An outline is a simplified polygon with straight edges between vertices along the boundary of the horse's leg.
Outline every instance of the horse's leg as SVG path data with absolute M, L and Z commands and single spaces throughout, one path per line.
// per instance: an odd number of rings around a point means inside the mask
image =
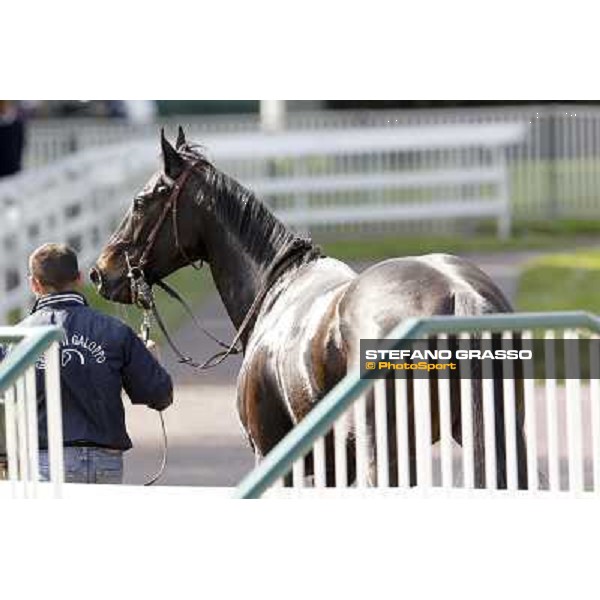
M 429 389 L 430 407 L 431 429 L 431 444 L 434 445 L 440 440 L 441 432 L 440 412 L 439 389 L 439 373 L 433 370 L 429 375 Z M 434 337 L 431 337 L 429 345 L 429 350 L 434 351 L 438 349 L 436 341 Z M 432 485 L 435 477 L 435 473 L 433 467 L 434 462 L 432 457 L 432 463 L 431 467 L 432 471 Z
M 416 449 L 415 421 L 414 408 L 414 378 L 412 372 L 408 371 L 407 374 L 407 411 L 409 462 L 409 485 L 412 487 L 417 485 L 417 472 Z
M 335 453 L 335 444 L 333 431 L 331 431 L 325 435 L 325 455 L 326 477 L 326 487 L 335 487 L 336 485 Z
M 472 401 L 473 435 L 474 469 L 474 484 L 475 488 L 485 488 L 486 484 L 485 471 L 485 436 L 483 407 L 482 374 L 482 367 L 481 362 L 474 359 L 471 363 L 471 397 Z M 470 347 L 473 349 L 481 350 L 481 336 L 477 334 L 471 336 L 471 342 Z
M 256 457 L 265 457 L 293 427 L 293 422 L 285 406 L 275 380 L 262 361 L 258 360 L 251 366 L 240 380 L 238 387 L 238 412 L 240 421 L 253 448 Z M 287 487 L 292 485 L 292 474 L 288 473 L 284 478 L 284 483 Z
M 407 382 L 407 399 L 397 397 L 395 382 L 395 375 L 392 371 L 386 378 L 387 435 L 388 441 L 388 459 L 389 467 L 388 474 L 390 487 L 396 487 L 400 486 L 399 475 L 399 463 L 408 459 L 401 454 L 403 450 L 398 444 L 398 434 L 402 438 L 408 435 L 409 486 L 415 486 L 417 481 L 415 433 L 414 420 L 414 394 L 412 377 L 409 373 L 410 378 Z M 397 411 L 399 402 L 406 402 L 407 420 L 407 431 L 399 433 L 397 429 Z M 375 443 L 372 448 L 377 448 Z M 377 462 L 373 461 L 375 467 Z
M 472 383 L 473 419 L 473 438 L 474 460 L 474 478 L 475 488 L 485 488 L 486 483 L 485 474 L 485 440 L 483 410 L 482 387 L 482 380 L 473 378 Z
M 518 489 L 528 489 L 528 478 L 527 455 L 527 449 L 524 431 L 524 411 L 517 408 L 517 419 L 518 423 L 517 428 L 517 465 Z
M 386 377 L 385 387 L 386 393 L 387 434 L 388 438 L 389 481 L 390 487 L 398 487 L 398 451 L 396 421 L 396 401 L 397 403 L 395 384 L 395 372 L 390 372 Z
M 474 480 L 476 489 L 485 487 L 485 458 L 484 441 L 483 414 L 481 392 L 481 380 L 472 378 L 471 382 L 472 416 L 472 429 L 474 461 Z M 453 439 L 461 446 L 464 453 L 462 422 L 462 414 L 460 380 L 454 377 L 451 381 L 451 412 L 452 434 Z M 466 477 L 467 473 L 463 473 L 463 488 L 465 485 Z
M 515 388 L 516 416 L 516 433 L 517 471 L 518 489 L 528 489 L 527 447 L 524 430 L 525 414 L 524 389 L 523 368 L 523 363 L 517 360 L 514 368 Z M 515 348 L 521 350 L 521 336 L 515 336 Z
M 366 416 L 366 430 L 365 449 L 367 465 L 367 486 L 372 487 L 377 487 L 378 481 L 376 451 L 376 436 L 375 413 L 375 405 L 374 390 L 372 389 L 365 394 Z
M 472 428 L 474 460 L 474 480 L 476 489 L 485 487 L 485 457 L 483 415 L 482 394 L 480 374 L 477 369 L 472 371 L 471 376 L 471 390 Z M 464 453 L 462 424 L 461 387 L 459 377 L 451 377 L 451 403 L 452 435 L 455 441 L 462 447 Z M 466 480 L 466 473 L 463 473 L 463 487 Z
M 497 489 L 506 489 L 507 485 L 507 468 L 506 445 L 506 429 L 504 399 L 504 389 L 503 368 L 501 363 L 494 361 L 492 369 L 494 381 L 493 390 L 495 426 L 496 464 Z M 501 348 L 501 336 L 495 333 L 492 337 L 492 344 L 494 350 Z M 512 381 L 507 380 L 506 385 L 512 385 Z
M 502 378 L 501 365 L 494 364 L 494 396 L 497 480 L 498 489 L 505 489 L 507 485 L 506 438 L 504 404 L 504 386 L 510 384 Z M 516 363 L 514 376 L 517 420 L 516 440 L 517 444 L 517 455 L 518 485 L 519 489 L 527 489 L 527 472 L 526 445 L 524 433 L 524 413 L 522 367 L 521 363 Z M 472 388 L 473 406 L 473 420 L 475 455 L 475 481 L 476 487 L 483 487 L 485 480 L 485 456 L 483 426 L 483 416 L 480 386 L 473 376 Z M 460 396 L 460 380 L 454 376 L 451 380 L 451 398 L 452 434 L 455 441 L 462 446 L 462 422 Z

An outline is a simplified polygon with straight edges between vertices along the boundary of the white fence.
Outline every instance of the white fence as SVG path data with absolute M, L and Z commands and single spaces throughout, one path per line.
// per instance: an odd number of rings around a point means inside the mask
M 9 328 L 0 328 L 0 343 L 9 351 L 0 365 L 0 424 L 4 425 L 0 436 L 6 448 L 8 482 L 0 481 L 0 499 L 6 494 L 15 498 L 61 497 L 64 478 L 59 349 L 58 344 L 63 334 L 59 327 L 40 327 L 27 329 Z M 45 436 L 49 458 L 49 483 L 41 485 L 39 481 L 38 407 L 36 371 L 41 372 L 43 368 L 46 403 L 44 409 L 47 432 Z
M 240 485 L 237 497 L 257 497 L 273 486 L 280 488 L 287 485 L 287 495 L 308 496 L 311 490 L 352 496 L 358 489 L 373 488 L 388 493 L 392 487 L 397 493 L 416 491 L 425 494 L 437 492 L 494 493 L 502 486 L 509 493 L 567 492 L 578 496 L 586 492 L 600 493 L 600 319 L 582 313 L 496 314 L 470 318 L 444 317 L 407 321 L 390 334 L 388 348 L 407 349 L 411 339 L 429 339 L 437 349 L 448 349 L 451 336 L 457 336 L 464 348 L 474 348 L 472 335 L 480 335 L 482 341 L 496 333 L 498 349 L 533 348 L 533 361 L 502 361 L 496 378 L 475 379 L 471 361 L 461 361 L 457 388 L 452 389 L 450 379 L 439 376 L 408 379 L 404 372 L 389 372 L 388 379 L 361 379 L 357 368 L 312 410 Z M 525 445 L 518 443 L 518 414 L 524 414 Z M 518 455 L 527 468 L 518 478 Z M 474 439 L 478 434 L 484 448 L 482 456 Z M 544 341 L 534 346 L 534 338 Z
M 65 241 L 79 250 L 83 269 L 90 264 L 115 227 L 135 192 L 157 166 L 156 150 L 147 144 L 134 146 L 109 146 L 76 154 L 50 165 L 0 181 L 0 213 L 2 220 L 0 235 L 0 323 L 19 317 L 12 312 L 25 309 L 31 299 L 26 275 L 28 256 L 35 247 L 49 241 Z
M 564 105 L 544 106 L 378 111 L 330 111 L 290 112 L 287 117 L 287 127 L 292 130 L 312 130 L 349 128 L 422 126 L 521 122 L 530 126 L 528 136 L 508 151 L 507 158 L 511 180 L 512 197 L 515 216 L 524 219 L 541 219 L 561 217 L 578 218 L 597 217 L 600 201 L 598 193 L 600 181 L 600 107 Z M 182 117 L 178 119 L 164 119 L 152 125 L 134 125 L 119 121 L 99 121 L 91 119 L 34 121 L 30 125 L 26 164 L 33 166 L 43 165 L 65 154 L 91 147 L 145 138 L 155 139 L 157 131 L 162 124 L 173 134 L 179 121 L 190 131 L 189 138 L 202 143 L 206 134 L 214 132 L 257 131 L 260 125 L 258 115 L 238 115 L 223 117 Z M 449 150 L 443 159 L 451 164 L 459 159 L 458 151 Z
M 381 128 L 342 129 L 308 132 L 214 134 L 204 138 L 208 154 L 220 168 L 234 176 L 264 197 L 285 222 L 293 226 L 337 232 L 352 228 L 359 230 L 415 222 L 448 228 L 458 220 L 496 219 L 500 234 L 507 235 L 510 228 L 508 177 L 504 156 L 506 147 L 519 142 L 526 132 L 524 125 L 513 124 L 471 125 L 389 129 Z M 0 319 L 6 319 L 10 312 L 25 307 L 30 299 L 26 275 L 28 254 L 39 244 L 53 240 L 66 241 L 78 249 L 84 269 L 95 258 L 141 184 L 159 167 L 157 138 L 146 141 L 108 145 L 79 152 L 41 168 L 28 171 L 0 182 L 0 213 L 4 219 L 0 239 L 4 251 L 0 256 Z M 447 162 L 447 153 L 452 153 L 455 162 Z
M 431 223 L 442 220 L 446 226 L 453 220 L 496 219 L 500 236 L 508 237 L 511 217 L 508 174 L 505 163 L 505 150 L 525 138 L 527 127 L 519 123 L 505 123 L 422 127 L 341 129 L 332 130 L 283 132 L 276 134 L 255 133 L 216 136 L 208 139 L 209 153 L 220 167 L 232 173 L 269 203 L 284 222 L 296 227 L 335 231 L 349 225 L 366 229 L 375 224 L 408 224 L 415 221 Z M 452 152 L 456 162 L 449 162 L 444 155 Z

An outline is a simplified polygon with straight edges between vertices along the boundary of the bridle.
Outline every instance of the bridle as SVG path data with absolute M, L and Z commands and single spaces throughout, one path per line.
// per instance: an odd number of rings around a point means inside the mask
M 295 262 L 306 256 L 321 256 L 320 249 L 307 239 L 296 237 L 280 248 L 264 276 L 263 283 L 230 344 L 221 341 L 205 329 L 198 321 L 189 305 L 176 290 L 162 280 L 154 281 L 155 284 L 180 303 L 198 328 L 223 349 L 204 361 L 198 362 L 183 354 L 175 344 L 157 308 L 151 284 L 145 279 L 144 268 L 157 240 L 159 232 L 171 214 L 174 239 L 178 251 L 186 261 L 186 266 L 191 265 L 199 271 L 203 265 L 202 261 L 197 265 L 188 255 L 181 244 L 178 225 L 178 202 L 186 182 L 200 161 L 188 165 L 175 181 L 163 174 L 163 179 L 173 187 L 158 219 L 151 230 L 137 264 L 133 264 L 127 252 L 124 252 L 131 294 L 132 303 L 143 310 L 142 337 L 148 341 L 153 317 L 171 348 L 178 358 L 178 362 L 200 370 L 204 370 L 215 367 L 223 362 L 227 357 L 243 352 L 243 346 L 238 344 L 249 334 L 248 329 L 271 286 L 277 278 Z M 143 485 L 152 485 L 160 478 L 166 466 L 168 442 L 163 415 L 160 413 L 163 441 L 163 451 L 160 469 Z
M 178 251 L 188 264 L 199 270 L 202 263 L 198 266 L 188 255 L 181 244 L 180 240 L 178 222 L 178 202 L 185 183 L 192 172 L 196 170 L 199 161 L 190 165 L 181 173 L 177 179 L 173 180 L 165 174 L 162 175 L 163 180 L 171 185 L 171 193 L 166 201 L 159 217 L 148 235 L 146 242 L 136 266 L 132 265 L 129 256 L 125 252 L 125 257 L 128 270 L 127 276 L 131 281 L 132 302 L 140 307 L 139 299 L 146 300 L 144 293 L 149 292 L 144 286 L 133 283 L 143 281 L 149 287 L 145 279 L 143 270 L 147 262 L 148 257 L 153 249 L 161 229 L 167 218 L 171 212 L 174 239 Z M 142 295 L 137 294 L 141 291 Z

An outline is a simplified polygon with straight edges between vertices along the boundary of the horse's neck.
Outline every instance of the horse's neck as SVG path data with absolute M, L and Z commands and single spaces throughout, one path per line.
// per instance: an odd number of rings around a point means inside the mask
M 238 329 L 264 284 L 273 260 L 292 236 L 271 214 L 258 200 L 254 199 L 257 205 L 243 217 L 252 220 L 251 225 L 245 224 L 241 227 L 228 217 L 228 211 L 215 209 L 207 212 L 202 218 L 203 228 L 202 236 L 204 241 L 213 278 L 222 300 L 234 326 Z M 232 191 L 231 198 L 222 191 L 217 201 L 223 203 L 240 201 Z M 238 207 L 233 207 L 230 213 L 235 213 Z
M 209 263 L 214 282 L 229 316 L 236 329 L 240 326 L 254 299 L 258 293 L 261 285 L 262 273 L 253 262 L 233 245 L 224 244 L 221 248 L 215 248 L 216 252 L 209 252 Z

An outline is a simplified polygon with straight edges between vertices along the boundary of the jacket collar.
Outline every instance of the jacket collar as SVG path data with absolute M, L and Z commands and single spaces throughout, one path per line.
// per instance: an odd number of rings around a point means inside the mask
M 37 299 L 31 311 L 32 314 L 44 308 L 51 308 L 55 309 L 60 308 L 64 308 L 76 306 L 87 306 L 88 304 L 84 296 L 78 292 L 72 291 L 67 292 L 53 293 L 41 297 Z

